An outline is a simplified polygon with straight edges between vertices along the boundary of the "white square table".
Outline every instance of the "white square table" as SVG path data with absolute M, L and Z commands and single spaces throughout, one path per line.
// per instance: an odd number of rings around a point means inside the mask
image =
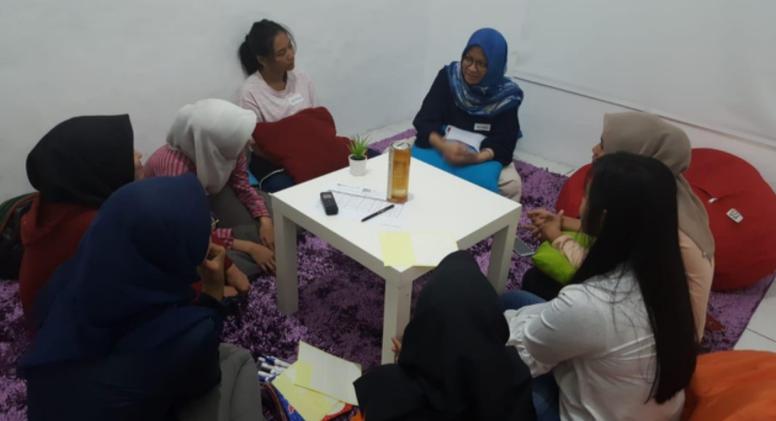
M 297 247 L 297 227 L 301 227 L 319 237 L 372 271 L 385 280 L 385 294 L 382 349 L 382 363 L 392 362 L 391 338 L 402 332 L 409 321 L 413 280 L 434 268 L 424 267 L 388 268 L 383 264 L 379 233 L 386 230 L 377 217 L 366 222 L 346 218 L 341 215 L 326 216 L 320 204 L 320 193 L 330 189 L 338 183 L 383 191 L 387 189 L 388 153 L 368 160 L 366 175 L 357 177 L 350 174 L 347 167 L 281 191 L 272 195 L 273 218 L 275 230 L 275 248 L 278 309 L 286 315 L 298 310 Z M 402 212 L 401 219 L 404 231 L 431 231 L 449 233 L 457 243 L 459 249 L 466 249 L 493 235 L 488 278 L 498 293 L 503 291 L 508 274 L 515 234 L 521 211 L 519 204 L 413 158 L 410 167 L 410 197 Z

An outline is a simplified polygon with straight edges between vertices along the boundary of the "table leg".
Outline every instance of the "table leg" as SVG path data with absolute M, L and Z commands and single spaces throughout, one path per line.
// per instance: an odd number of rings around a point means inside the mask
M 400 278 L 396 276 L 396 279 L 385 279 L 385 293 L 384 314 L 381 364 L 393 363 L 394 359 L 394 354 L 392 351 L 392 338 L 403 334 L 404 329 L 409 322 L 412 290 L 412 282 L 401 282 Z
M 488 271 L 488 277 L 495 290 L 500 294 L 504 292 L 510 266 L 517 225 L 519 217 L 513 219 L 509 225 L 500 230 L 493 236 L 493 240 Z
M 286 218 L 276 207 L 273 220 L 274 224 L 275 238 L 276 277 L 277 303 L 280 312 L 287 315 L 296 312 L 298 308 L 298 289 L 297 266 L 297 227 L 294 222 Z

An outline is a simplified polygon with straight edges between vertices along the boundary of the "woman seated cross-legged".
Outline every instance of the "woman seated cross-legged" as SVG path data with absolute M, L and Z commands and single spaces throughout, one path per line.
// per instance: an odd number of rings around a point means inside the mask
M 295 170 L 298 164 L 307 167 L 317 167 L 321 162 L 330 162 L 337 153 L 346 149 L 347 144 L 335 144 L 323 143 L 315 136 L 320 136 L 320 120 L 324 114 L 331 120 L 332 130 L 334 123 L 327 111 L 323 111 L 317 97 L 312 79 L 304 72 L 296 68 L 295 63 L 297 45 L 291 31 L 282 24 L 266 19 L 253 23 L 238 51 L 242 68 L 247 76 L 240 90 L 237 104 L 255 113 L 260 128 L 288 124 L 285 128 L 271 134 L 262 130 L 251 146 L 253 154 L 250 158 L 249 166 L 259 188 L 265 193 L 274 193 L 306 180 Z M 292 146 L 284 136 L 305 138 L 296 147 Z M 312 136 L 299 135 L 297 131 L 309 127 L 316 127 Z M 367 155 L 371 157 L 378 155 L 377 151 L 369 149 Z M 327 170 L 316 174 L 321 175 L 335 169 L 324 164 Z M 287 161 L 279 155 L 292 155 Z M 346 163 L 346 152 L 341 159 Z M 293 123 L 289 122 L 291 118 L 296 119 Z
M 683 175 L 689 166 L 691 155 L 691 145 L 688 137 L 684 131 L 655 115 L 642 112 L 623 112 L 604 115 L 601 140 L 593 148 L 593 161 L 610 153 L 627 152 L 658 159 L 669 168 L 675 177 L 679 242 L 684 269 L 690 292 L 698 343 L 702 339 L 706 322 L 707 309 L 714 271 L 715 242 L 710 229 L 708 215 L 703 205 Z M 535 209 L 528 213 L 534 223 L 534 229 L 541 233 L 542 237 L 560 250 L 572 262 L 580 262 L 586 252 L 582 245 L 561 232 L 579 232 L 581 225 L 578 219 L 552 213 L 543 209 Z M 552 299 L 563 286 L 534 267 L 527 272 L 523 280 L 523 288 L 545 299 Z M 560 222 L 560 230 L 551 229 Z
M 240 89 L 238 104 L 256 114 L 258 122 L 273 122 L 281 120 L 308 108 L 317 107 L 318 103 L 312 79 L 305 73 L 295 69 L 295 59 L 296 43 L 290 31 L 282 25 L 271 20 L 265 19 L 254 23 L 239 48 L 239 56 L 243 69 L 248 76 Z M 274 162 L 256 147 L 250 161 L 250 169 L 257 180 L 262 191 L 272 193 L 295 185 L 294 180 L 278 163 Z
M 472 255 L 465 251 L 458 251 L 446 257 L 437 268 L 419 296 L 412 318 L 404 332 L 401 344 L 395 339 L 394 344 L 398 353 L 397 363 L 381 366 L 368 371 L 354 383 L 360 407 L 368 421 L 419 420 L 445 420 L 454 421 L 487 420 L 513 421 L 534 419 L 530 373 L 515 349 L 505 345 L 509 335 L 508 326 L 502 314 L 498 295 L 481 271 Z
M 522 181 L 513 164 L 513 156 L 516 144 L 521 135 L 517 112 L 523 98 L 523 92 L 517 84 L 505 76 L 507 56 L 507 43 L 503 36 L 495 29 L 485 28 L 477 31 L 470 37 L 459 62 L 452 62 L 439 71 L 413 122 L 417 132 L 413 157 L 516 201 L 520 199 L 522 191 Z M 461 143 L 461 137 L 481 139 L 478 150 L 473 145 L 477 142 Z M 448 136 L 448 130 L 453 128 L 464 131 L 465 136 Z
M 27 381 L 29 420 L 182 420 L 262 420 L 256 368 L 249 351 L 220 343 L 224 309 L 221 303 L 225 283 L 224 249 L 210 242 L 211 217 L 205 192 L 193 174 L 178 177 L 159 177 L 130 184 L 116 191 L 104 204 L 85 235 L 74 257 L 61 266 L 40 294 L 35 306 L 36 332 L 30 347 L 20 360 L 20 373 Z M 196 298 L 191 285 L 201 279 L 203 284 L 201 293 Z
M 20 295 L 24 314 L 29 318 L 37 296 L 60 265 L 72 257 L 75 253 L 84 233 L 96 216 L 101 205 L 115 190 L 143 176 L 140 153 L 134 150 L 133 129 L 128 115 L 82 116 L 71 118 L 55 126 L 40 140 L 28 155 L 26 165 L 29 181 L 39 192 L 33 200 L 31 208 L 22 218 L 20 234 L 25 249 L 20 268 Z
M 205 99 L 185 106 L 179 110 L 167 137 L 167 143 L 155 152 L 145 164 L 146 177 L 161 176 L 174 176 L 194 172 L 208 195 L 212 212 L 219 221 L 214 234 L 220 244 L 225 246 L 232 261 L 246 276 L 254 276 L 261 271 L 274 272 L 274 236 L 272 220 L 264 200 L 260 194 L 250 186 L 248 181 L 246 149 L 256 125 L 256 114 L 226 101 L 217 99 Z M 239 284 L 233 286 L 239 290 L 247 291 L 247 280 L 241 279 Z
M 693 312 L 677 234 L 677 184 L 671 170 L 658 160 L 623 152 L 616 152 L 597 159 L 593 164 L 582 208 L 582 230 L 595 239 L 570 285 L 562 289 L 557 297 L 548 302 L 526 291 L 510 291 L 501 296 L 510 330 L 509 345 L 514 346 L 538 383 L 557 381 L 557 393 L 552 387 L 544 388 L 541 396 L 535 398 L 539 419 L 588 420 L 674 420 L 679 418 L 684 402 L 684 389 L 689 383 L 695 368 L 697 350 Z M 556 229 L 561 222 L 555 219 Z

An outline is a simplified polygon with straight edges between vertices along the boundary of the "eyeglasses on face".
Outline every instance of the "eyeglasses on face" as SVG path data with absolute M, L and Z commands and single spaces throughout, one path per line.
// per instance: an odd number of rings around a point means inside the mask
M 465 56 L 464 56 L 462 60 L 462 64 L 464 68 L 467 68 L 473 65 L 474 65 L 475 69 L 478 70 L 487 70 L 487 63 L 483 61 L 475 60 L 471 57 L 467 55 Z

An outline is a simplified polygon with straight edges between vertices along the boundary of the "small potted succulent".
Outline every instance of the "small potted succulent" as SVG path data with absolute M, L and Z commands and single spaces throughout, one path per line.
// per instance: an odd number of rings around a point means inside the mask
M 349 166 L 351 174 L 357 176 L 361 176 L 366 174 L 367 151 L 368 149 L 369 141 L 367 137 L 362 137 L 357 135 L 351 139 L 348 147 L 350 152 L 349 159 Z

